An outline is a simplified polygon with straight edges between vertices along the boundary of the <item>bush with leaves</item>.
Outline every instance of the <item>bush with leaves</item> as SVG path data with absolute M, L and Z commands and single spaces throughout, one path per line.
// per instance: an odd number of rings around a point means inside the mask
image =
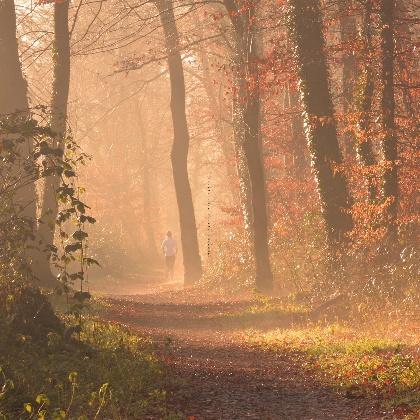
M 48 124 L 48 113 L 45 107 L 40 106 L 32 109 L 30 117 L 17 114 L 0 118 L 0 136 L 1 140 L 0 159 L 0 276 L 35 283 L 37 273 L 30 269 L 34 256 L 41 258 L 50 257 L 53 264 L 59 272 L 59 278 L 65 290 L 73 286 L 77 279 L 79 290 L 83 291 L 84 274 L 88 265 L 98 263 L 87 254 L 87 242 L 88 234 L 85 229 L 85 225 L 95 223 L 95 219 L 87 214 L 88 206 L 80 199 L 84 190 L 77 183 L 77 175 L 80 165 L 84 165 L 89 158 L 69 136 L 57 147 L 51 146 L 54 135 Z M 36 219 L 34 210 L 31 217 L 24 207 L 35 204 L 15 202 L 23 188 L 36 185 L 42 190 L 44 179 L 52 176 L 57 177 L 60 185 L 55 192 L 59 207 L 55 230 L 59 232 L 60 244 L 43 243 L 37 232 L 42 221 Z M 75 273 L 70 272 L 70 264 L 77 262 L 78 266 Z M 68 232 L 72 226 L 73 222 L 77 230 Z M 44 253 L 44 257 L 39 254 Z
M 116 419 L 125 418 L 144 418 L 148 415 L 163 419 L 166 413 L 165 392 L 166 373 L 164 367 L 153 352 L 153 348 L 148 340 L 132 334 L 120 327 L 96 321 L 91 319 L 83 324 L 80 336 L 80 341 L 66 338 L 53 331 L 41 340 L 33 340 L 30 335 L 13 334 L 0 316 L 0 328 L 10 333 L 0 335 L 0 390 L 0 418 L 12 419 L 39 418 L 51 419 L 98 418 Z

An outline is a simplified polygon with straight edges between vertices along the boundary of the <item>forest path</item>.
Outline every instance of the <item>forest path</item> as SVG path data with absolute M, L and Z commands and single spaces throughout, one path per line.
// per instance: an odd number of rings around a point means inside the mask
M 190 419 L 287 419 L 294 420 L 315 419 L 392 419 L 389 415 L 380 414 L 371 401 L 360 399 L 349 399 L 320 383 L 289 355 L 265 351 L 248 345 L 242 338 L 247 329 L 263 330 L 289 327 L 298 320 L 292 315 L 283 315 L 275 317 L 242 316 L 244 309 L 249 308 L 252 302 L 247 301 L 187 304 L 183 303 L 164 303 L 158 294 L 142 296 L 110 299 L 106 318 L 127 325 L 132 330 L 152 336 L 173 372 L 180 380 L 180 385 L 169 402 L 170 408 L 181 413 Z

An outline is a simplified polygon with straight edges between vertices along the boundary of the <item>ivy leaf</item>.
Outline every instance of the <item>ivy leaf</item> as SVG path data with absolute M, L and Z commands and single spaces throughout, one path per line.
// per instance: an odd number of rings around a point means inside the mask
M 83 203 L 79 202 L 77 205 L 77 208 L 80 213 L 85 213 L 85 205 Z
M 70 274 L 70 280 L 74 281 L 78 279 L 79 279 L 83 280 L 84 278 L 84 273 L 82 272 L 78 272 Z
M 86 257 L 85 259 L 84 257 L 84 262 L 89 266 L 93 265 L 97 265 L 97 266 L 101 267 L 100 263 L 95 259 L 94 258 Z
M 96 219 L 93 218 L 93 217 L 85 215 L 81 214 L 83 215 L 80 215 L 79 219 L 81 223 L 83 223 L 87 221 L 88 223 L 92 224 L 96 223 Z
M 69 178 L 71 177 L 75 177 L 76 175 L 76 173 L 72 170 L 65 170 L 64 173 L 65 176 Z
M 72 236 L 75 240 L 81 241 L 88 237 L 88 234 L 85 232 L 81 230 L 77 230 L 79 231 L 75 231 Z
M 79 242 L 71 244 L 65 246 L 64 251 L 67 253 L 71 253 L 76 251 L 82 249 L 82 244 Z

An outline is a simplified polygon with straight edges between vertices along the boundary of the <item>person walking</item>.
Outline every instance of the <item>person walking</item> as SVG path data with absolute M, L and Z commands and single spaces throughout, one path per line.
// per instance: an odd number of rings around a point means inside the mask
M 174 275 L 174 268 L 175 260 L 177 253 L 177 244 L 175 240 L 172 236 L 172 232 L 168 231 L 165 238 L 162 243 L 161 248 L 163 252 L 165 259 L 165 276 L 166 280 L 173 281 Z

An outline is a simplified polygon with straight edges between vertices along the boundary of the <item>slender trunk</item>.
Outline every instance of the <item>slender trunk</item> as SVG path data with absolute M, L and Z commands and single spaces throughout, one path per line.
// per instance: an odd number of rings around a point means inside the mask
M 155 232 L 152 211 L 153 213 L 152 204 L 152 200 L 150 172 L 151 172 L 150 163 L 150 159 L 151 159 L 148 135 L 143 120 L 140 108 L 138 117 L 141 146 L 141 154 L 143 201 L 143 222 L 148 250 L 147 254 L 148 254 L 152 262 L 156 262 L 158 259 L 158 253 L 155 238 Z
M 244 151 L 243 144 L 245 135 L 244 104 L 247 89 L 244 74 L 246 74 L 245 66 L 247 49 L 245 44 L 246 40 L 243 26 L 244 24 L 242 16 L 238 15 L 237 7 L 234 0 L 226 0 L 224 3 L 229 15 L 230 22 L 233 27 L 233 42 L 229 43 L 227 39 L 225 39 L 228 48 L 232 49 L 232 83 L 233 87 L 232 96 L 232 108 L 231 113 L 233 133 L 233 139 L 236 170 L 236 174 L 239 181 L 239 199 L 244 225 L 244 229 L 248 244 L 254 243 L 252 198 L 250 176 Z M 227 26 L 223 29 L 227 29 L 228 25 Z
M 346 117 L 350 111 L 351 112 L 354 97 L 353 93 L 354 89 L 356 72 L 356 60 L 351 47 L 351 43 L 356 39 L 357 35 L 356 21 L 354 16 L 351 15 L 352 1 L 339 0 L 338 4 L 340 19 L 339 17 L 341 40 L 343 52 L 342 61 L 342 77 L 341 81 L 342 97 L 342 107 L 343 113 Z M 344 150 L 345 156 L 352 158 L 354 154 L 354 139 L 351 133 L 346 131 L 343 137 L 344 143 Z
M 233 93 L 232 104 L 232 118 L 235 153 L 236 169 L 239 180 L 240 197 L 240 201 L 246 234 L 250 243 L 254 241 L 253 222 L 252 196 L 250 175 L 246 158 L 244 151 L 243 144 L 245 136 L 246 124 L 244 116 L 245 112 L 243 103 L 242 102 L 245 95 L 246 89 L 244 85 L 244 80 L 238 74 L 241 65 L 239 63 L 235 65 L 233 83 L 237 91 Z
M 249 64 L 250 76 L 255 78 L 254 92 L 250 92 L 248 87 L 248 97 L 246 102 L 245 117 L 245 134 L 244 149 L 247 161 L 251 184 L 253 219 L 254 247 L 256 270 L 256 276 L 255 280 L 256 286 L 259 290 L 268 291 L 272 289 L 273 278 L 271 270 L 268 242 L 268 222 L 267 203 L 264 166 L 261 145 L 261 109 L 258 74 L 258 58 L 256 54 L 256 43 L 252 42 L 250 49 Z M 251 23 L 254 16 L 250 16 Z
M 371 117 L 374 88 L 374 71 L 372 62 L 373 56 L 372 33 L 372 0 L 365 0 L 361 32 L 363 40 L 363 68 L 361 74 L 362 89 L 361 93 L 360 110 L 360 117 L 359 124 L 360 136 L 356 145 L 356 150 L 358 158 L 361 164 L 366 167 L 370 167 L 376 163 L 371 140 Z M 375 201 L 377 197 L 376 189 L 372 179 L 369 175 L 366 179 L 368 191 L 368 196 L 370 201 Z
M 219 141 L 224 160 L 226 172 L 228 179 L 235 179 L 234 167 L 231 164 L 232 152 L 226 135 L 225 124 L 223 121 L 222 110 L 222 104 L 217 99 L 211 80 L 207 51 L 200 51 L 200 58 L 203 70 L 203 83 L 209 104 L 209 110 L 213 113 L 215 122 L 215 130 L 218 142 Z M 235 197 L 235 190 L 231 187 L 230 193 L 233 200 Z M 228 184 L 232 186 L 232 182 Z
M 382 135 L 381 148 L 385 167 L 383 179 L 383 196 L 385 200 L 389 200 L 388 213 L 388 232 L 391 238 L 395 239 L 397 231 L 396 223 L 398 203 L 398 184 L 397 161 L 398 157 L 397 152 L 397 141 L 395 131 L 395 110 L 394 87 L 394 28 L 395 0 L 381 0 L 380 5 L 381 33 L 382 55 L 382 97 L 381 103 Z
M 239 140 L 240 154 L 245 156 L 245 169 L 248 173 L 250 186 L 250 203 L 252 207 L 251 221 L 252 243 L 252 248 L 255 261 L 255 284 L 259 290 L 269 292 L 273 286 L 273 277 L 271 269 L 268 242 L 268 224 L 267 205 L 264 166 L 261 148 L 261 109 L 259 83 L 258 54 L 258 46 L 255 21 L 256 17 L 255 5 L 251 4 L 245 12 L 240 11 L 238 5 L 232 0 L 225 0 L 224 4 L 229 13 L 235 33 L 236 48 L 236 67 L 235 71 L 237 96 L 234 100 L 236 107 L 237 128 L 243 138 Z
M 299 87 L 304 113 L 306 134 L 311 154 L 311 158 L 321 204 L 322 213 L 325 221 L 328 239 L 330 244 L 333 248 L 343 242 L 344 235 L 352 229 L 352 218 L 349 212 L 351 208 L 351 202 L 344 173 L 336 170 L 335 166 L 342 164 L 342 156 L 339 148 L 332 100 L 329 85 L 329 78 L 325 55 L 325 43 L 322 30 L 322 18 L 319 0 L 308 3 L 306 0 L 289 0 L 288 23 L 291 40 L 294 44 L 294 52 L 297 65 L 299 81 Z
M 170 77 L 171 91 L 171 106 L 174 134 L 174 138 L 171 156 L 175 188 L 179 212 L 184 268 L 184 282 L 186 286 L 194 284 L 201 278 L 202 272 L 201 258 L 199 252 L 196 222 L 187 166 L 189 143 L 189 136 L 185 105 L 185 85 L 182 61 L 179 49 L 179 35 L 177 29 L 171 0 L 157 0 L 155 3 L 159 12 L 164 33 Z
M 54 35 L 53 58 L 54 63 L 53 78 L 53 87 L 51 105 L 51 128 L 53 135 L 52 146 L 60 151 L 60 157 L 62 157 L 64 152 L 64 142 L 66 135 L 67 113 L 67 107 L 69 91 L 70 77 L 70 38 L 68 26 L 68 20 L 69 0 L 54 3 Z M 60 184 L 60 179 L 57 173 L 45 178 L 41 211 L 41 222 L 39 228 L 39 236 L 44 246 L 53 244 L 55 232 L 55 223 L 58 212 L 58 202 L 56 196 L 56 191 Z M 49 254 L 45 252 L 45 257 L 40 263 L 40 273 L 47 278 L 53 276 L 49 262 Z
M 201 160 L 201 156 L 200 143 L 198 142 L 192 150 L 192 162 L 193 166 L 192 171 L 192 186 L 191 184 L 192 191 L 194 195 L 198 200 L 198 196 L 200 191 L 200 180 L 202 164 Z

